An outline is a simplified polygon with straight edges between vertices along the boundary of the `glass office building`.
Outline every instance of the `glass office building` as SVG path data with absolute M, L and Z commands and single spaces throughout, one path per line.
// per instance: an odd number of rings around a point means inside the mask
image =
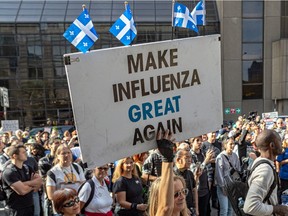
M 86 5 L 97 32 L 100 37 L 91 49 L 92 50 L 123 45 L 116 38 L 109 33 L 109 29 L 124 11 L 123 1 L 96 1 L 90 0 L 78 1 L 30 0 L 12 1 L 0 1 L 0 87 L 8 88 L 10 106 L 7 110 L 7 119 L 19 120 L 20 128 L 30 127 L 44 124 L 49 117 L 56 124 L 73 123 L 73 116 L 63 59 L 63 54 L 77 51 L 62 35 L 71 23 L 78 17 L 82 10 L 82 4 Z M 145 43 L 170 39 L 197 36 L 195 32 L 185 29 L 175 29 L 172 36 L 171 17 L 171 1 L 154 0 L 142 1 L 129 1 L 137 28 L 138 34 L 133 43 Z M 220 33 L 219 21 L 215 1 L 207 1 L 207 26 L 199 28 L 201 35 Z M 191 10 L 199 1 L 180 1 Z M 4 119 L 3 110 L 1 106 L 0 119 Z
M 21 128 L 45 124 L 48 117 L 58 124 L 62 124 L 73 121 L 73 117 L 63 60 L 63 54 L 77 51 L 62 35 L 67 28 L 78 16 L 82 10 L 82 4 L 86 5 L 100 38 L 95 43 L 91 50 L 123 45 L 116 38 L 109 33 L 109 29 L 116 20 L 124 11 L 124 1 L 114 0 L 86 0 L 82 1 L 70 0 L 15 0 L 7 1 L 0 0 L 0 87 L 6 87 L 9 92 L 10 106 L 7 110 L 7 119 L 18 119 Z M 274 0 L 269 1 L 259 0 L 206 0 L 206 14 L 207 26 L 199 27 L 200 35 L 221 34 L 221 58 L 223 101 L 223 112 L 224 120 L 236 120 L 238 114 L 247 114 L 251 111 L 268 112 L 276 110 L 281 114 L 288 114 L 288 73 L 287 69 L 288 43 L 288 1 Z M 135 0 L 129 2 L 137 28 L 138 35 L 133 43 L 145 43 L 157 41 L 198 36 L 194 31 L 178 28 L 172 31 L 171 20 L 172 4 L 170 0 Z M 199 0 L 190 0 L 177 2 L 185 4 L 191 11 Z M 241 113 L 224 113 L 225 109 L 240 109 Z M 0 120 L 4 119 L 3 108 L 0 106 Z

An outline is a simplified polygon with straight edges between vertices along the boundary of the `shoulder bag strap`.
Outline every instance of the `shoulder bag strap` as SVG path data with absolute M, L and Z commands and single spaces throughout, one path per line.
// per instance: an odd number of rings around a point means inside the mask
M 72 165 L 76 171 L 79 176 L 80 174 L 80 173 L 78 165 L 74 163 L 72 163 Z
M 85 204 L 84 203 L 83 210 L 85 210 L 85 208 L 89 205 L 93 198 L 95 190 L 95 185 L 92 179 L 90 179 L 86 181 L 90 184 L 91 190 L 89 197 L 86 203 Z
M 233 165 L 231 163 L 228 157 L 228 155 L 227 157 L 224 153 L 223 155 L 227 160 L 228 161 L 230 166 L 231 166 L 231 168 L 235 169 Z
M 273 172 L 274 178 L 274 180 L 266 196 L 263 201 L 263 203 L 268 202 L 269 205 L 270 203 L 269 199 L 273 191 L 278 183 L 278 177 L 276 171 L 271 164 L 271 163 L 265 160 L 259 160 L 253 167 L 250 171 L 249 174 L 248 178 L 250 177 L 252 173 L 256 168 L 257 167 L 261 164 L 265 163 L 269 165 L 271 168 Z

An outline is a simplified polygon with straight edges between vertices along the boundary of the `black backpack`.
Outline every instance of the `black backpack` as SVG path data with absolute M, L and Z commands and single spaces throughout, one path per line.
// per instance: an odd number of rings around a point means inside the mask
M 3 186 L 3 181 L 2 176 L 3 172 L 1 170 L 0 173 L 0 201 L 4 201 L 8 199 L 6 198 L 8 198 L 6 194 L 4 184 Z M 23 164 L 23 167 L 25 171 L 26 176 L 30 174 L 29 173 L 30 170 L 28 166 L 29 165 Z M 4 170 L 11 162 L 10 160 L 6 162 L 4 166 Z M 7 190 L 7 187 L 6 188 Z
M 91 187 L 91 191 L 87 201 L 84 205 L 82 209 L 81 210 L 81 214 L 84 214 L 85 212 L 85 208 L 89 205 L 93 198 L 95 191 L 95 185 L 92 179 L 93 178 L 91 178 L 87 180 L 79 187 L 78 191 L 78 195 L 80 191 L 83 187 L 86 182 L 89 183 L 90 187 Z M 109 187 L 108 182 L 105 180 L 104 181 L 106 185 L 108 189 Z
M 7 196 L 3 186 L 2 177 L 2 172 L 0 172 L 0 201 L 3 201 L 7 199 Z
M 273 171 L 274 176 L 274 180 L 266 196 L 263 201 L 264 204 L 267 200 L 269 204 L 269 199 L 273 191 L 278 183 L 278 179 L 276 171 L 269 161 L 265 160 L 260 160 L 253 164 L 253 169 L 246 171 L 248 172 L 246 177 L 244 181 L 240 179 L 234 179 L 229 176 L 223 178 L 225 183 L 224 187 L 227 193 L 228 198 L 236 215 L 239 216 L 246 216 L 248 215 L 244 213 L 243 208 L 239 207 L 239 198 L 243 200 L 245 202 L 246 197 L 249 189 L 248 180 L 251 175 L 253 172 L 259 165 L 264 163 L 269 164 Z
M 47 172 L 47 176 L 49 176 L 56 184 L 56 177 L 54 173 L 50 170 Z M 79 176 L 80 172 L 79 168 L 76 164 L 72 163 L 73 168 L 74 168 Z

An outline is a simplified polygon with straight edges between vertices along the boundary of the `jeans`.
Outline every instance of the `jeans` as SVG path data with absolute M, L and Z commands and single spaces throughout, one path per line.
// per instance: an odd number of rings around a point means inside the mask
M 226 195 L 224 195 L 222 190 L 221 187 L 217 186 L 217 193 L 220 206 L 220 216 L 232 216 L 233 214 L 233 209 L 231 204 Z
M 38 191 L 37 192 L 33 192 L 33 196 L 34 212 L 34 216 L 40 216 L 40 199 Z

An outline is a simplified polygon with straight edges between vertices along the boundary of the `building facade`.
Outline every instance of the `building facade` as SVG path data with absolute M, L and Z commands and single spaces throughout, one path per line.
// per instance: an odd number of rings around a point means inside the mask
M 124 3 L 118 0 L 101 1 L 97 0 L 72 1 L 38 0 L 0 1 L 0 87 L 8 88 L 10 106 L 7 110 L 7 119 L 18 119 L 21 128 L 43 125 L 49 117 L 56 124 L 73 123 L 73 115 L 66 76 L 63 61 L 63 54 L 77 51 L 62 35 L 71 23 L 78 17 L 82 9 L 82 4 L 86 5 L 97 32 L 101 36 L 90 50 L 119 46 L 123 45 L 109 33 L 109 29 L 116 20 L 124 11 Z M 246 114 L 250 111 L 267 112 L 277 110 L 281 113 L 288 113 L 285 103 L 287 91 L 286 83 L 288 79 L 287 72 L 287 44 L 285 39 L 288 35 L 288 4 L 284 1 L 245 0 L 239 1 L 206 0 L 206 18 L 207 22 L 205 27 L 200 26 L 200 35 L 221 34 L 221 50 L 223 101 L 224 120 L 235 120 L 238 114 Z M 192 31 L 180 28 L 172 29 L 171 22 L 172 1 L 158 0 L 141 1 L 135 0 L 129 2 L 132 10 L 138 33 L 133 43 L 143 43 L 187 37 L 193 37 L 198 36 Z M 178 1 L 184 4 L 192 11 L 198 0 Z M 233 109 L 239 108 L 239 113 L 225 113 L 226 108 Z M 0 107 L 0 119 L 4 119 L 3 107 Z

